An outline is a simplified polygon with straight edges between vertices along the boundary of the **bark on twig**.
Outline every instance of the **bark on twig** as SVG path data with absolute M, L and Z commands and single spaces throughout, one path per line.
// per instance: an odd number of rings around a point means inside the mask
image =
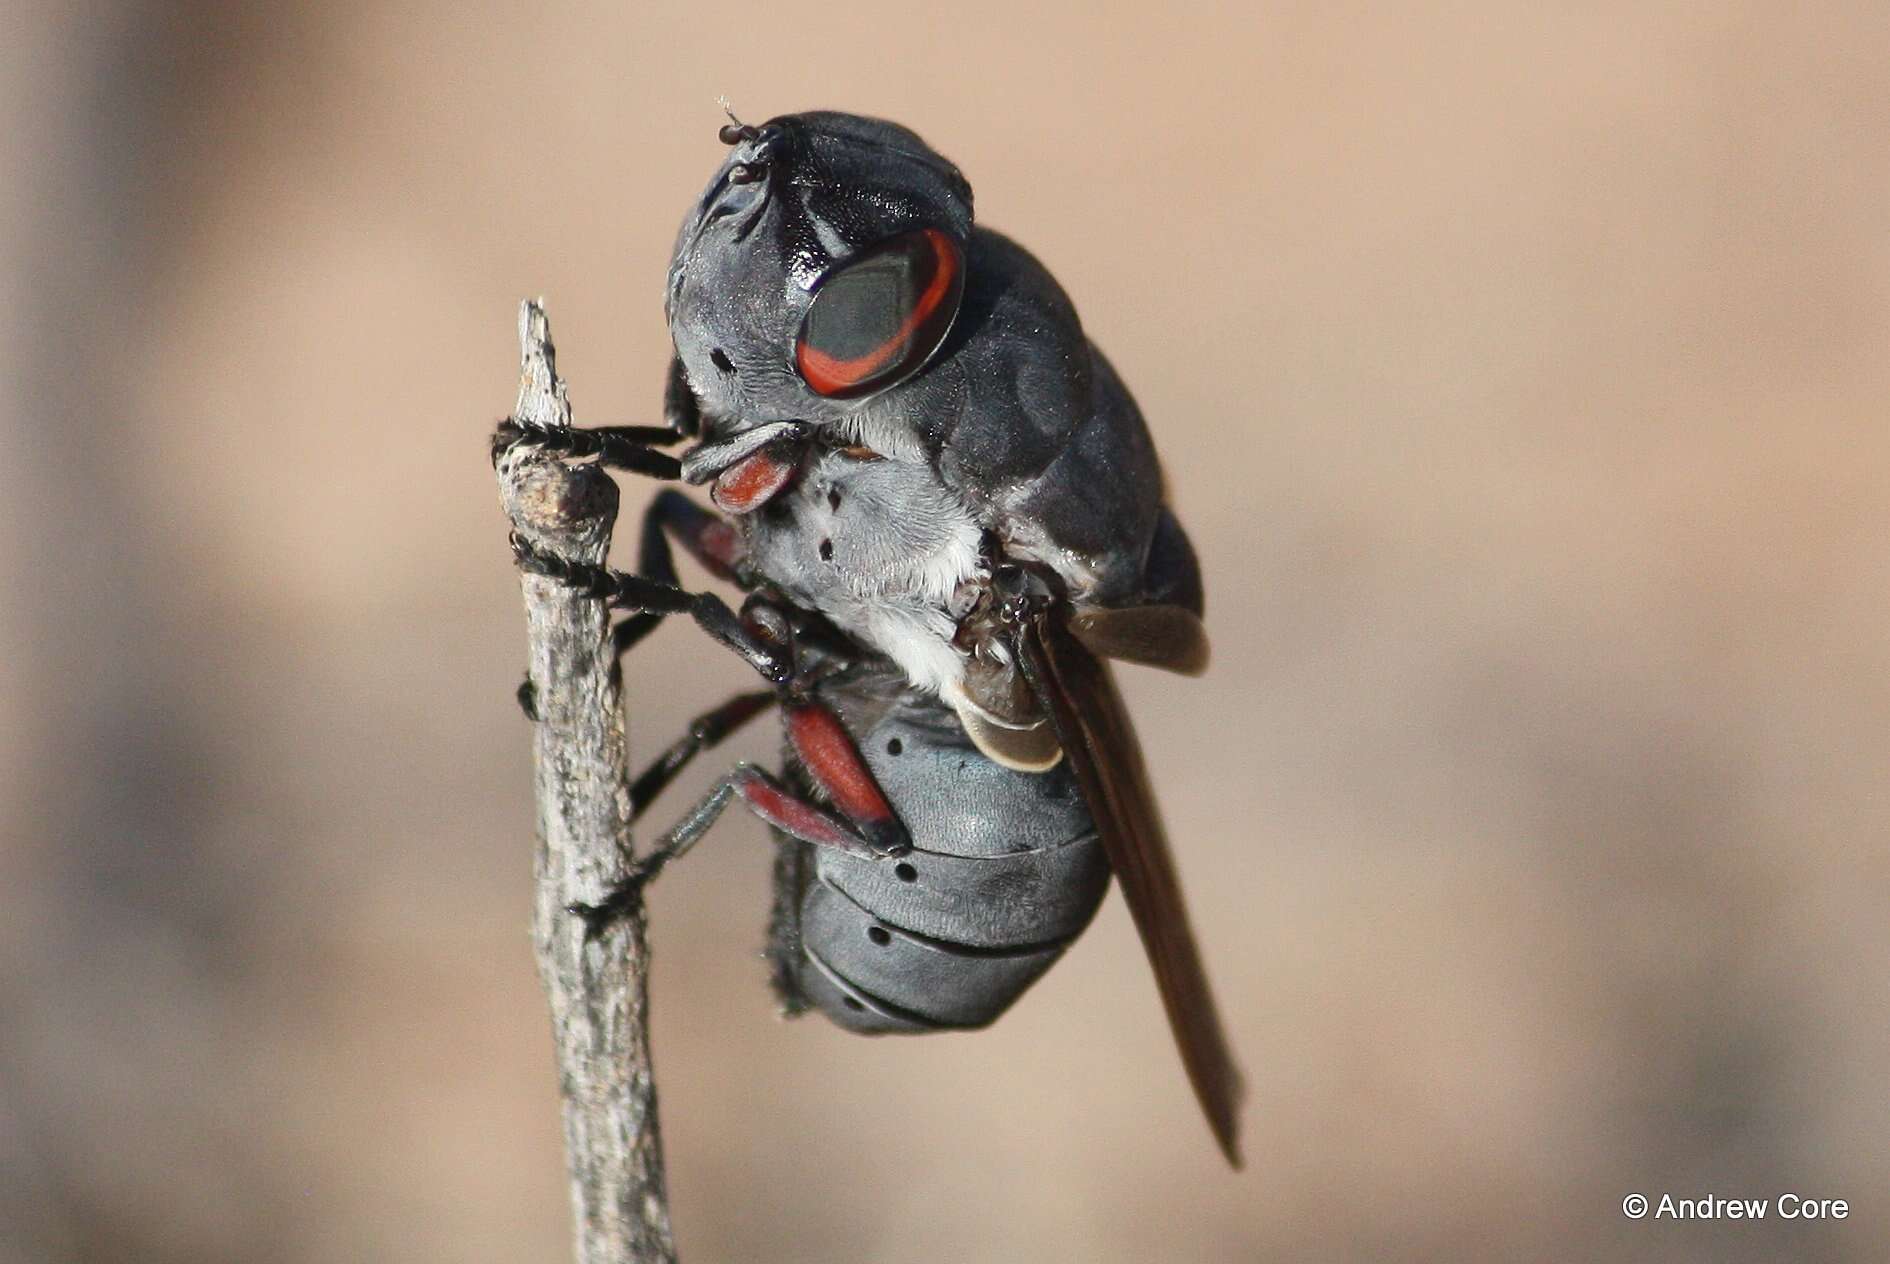
M 537 713 L 534 742 L 537 831 L 534 942 L 551 1009 L 580 1264 L 623 1264 L 676 1259 L 667 1202 L 647 1020 L 649 964 L 646 915 L 640 903 L 594 938 L 567 906 L 598 902 L 629 871 L 631 798 L 624 716 L 614 673 L 608 608 L 545 577 L 525 573 L 521 578 L 529 641 L 529 678 Z M 619 501 L 615 483 L 595 465 L 568 465 L 527 445 L 501 453 L 496 463 L 501 501 L 514 530 L 537 550 L 594 564 L 604 562 Z M 572 415 L 563 381 L 556 376 L 546 314 L 538 302 L 521 307 L 522 378 L 514 418 L 541 426 L 569 427 Z

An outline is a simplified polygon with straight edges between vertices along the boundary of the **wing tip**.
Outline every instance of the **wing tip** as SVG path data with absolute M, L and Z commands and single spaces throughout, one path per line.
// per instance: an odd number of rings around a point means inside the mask
M 1231 1170 L 1238 1172 L 1243 1171 L 1245 1166 L 1244 1159 L 1239 1146 L 1238 1136 L 1234 1134 L 1216 1136 L 1219 1147 Z
M 1240 1111 L 1245 1095 L 1244 1081 L 1238 1070 L 1230 1064 L 1227 1069 L 1227 1079 L 1223 1082 L 1224 1090 L 1211 1105 L 1204 1100 L 1204 1113 L 1217 1145 L 1232 1170 L 1238 1172 L 1244 1169 L 1244 1159 L 1240 1146 Z

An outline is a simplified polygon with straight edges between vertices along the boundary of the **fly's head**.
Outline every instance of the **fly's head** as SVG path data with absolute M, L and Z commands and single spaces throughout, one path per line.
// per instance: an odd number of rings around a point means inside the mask
M 890 123 L 833 111 L 781 116 L 757 127 L 733 122 L 720 132 L 730 152 L 681 228 L 670 269 L 666 313 L 675 346 L 713 434 L 725 437 L 770 420 L 838 421 L 920 371 L 945 342 L 961 302 L 972 213 L 970 188 L 956 169 L 909 130 Z

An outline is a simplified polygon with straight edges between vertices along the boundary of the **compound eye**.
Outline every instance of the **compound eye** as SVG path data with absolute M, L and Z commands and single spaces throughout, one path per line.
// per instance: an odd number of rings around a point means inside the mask
M 959 308 L 964 286 L 962 255 L 956 242 L 943 231 L 927 228 L 893 236 L 858 254 L 821 278 L 796 342 L 796 368 L 811 389 L 824 397 L 851 398 L 873 393 L 907 377 L 922 367 L 944 340 Z

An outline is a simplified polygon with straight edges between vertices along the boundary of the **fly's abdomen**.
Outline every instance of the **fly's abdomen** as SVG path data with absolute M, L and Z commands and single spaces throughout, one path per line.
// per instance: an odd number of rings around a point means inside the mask
M 1049 850 L 977 859 L 916 850 L 891 863 L 829 852 L 819 855 L 801 901 L 801 985 L 809 1000 L 843 1026 L 864 1031 L 920 1031 L 944 1027 L 977 1027 L 994 1020 L 1051 965 L 1092 916 L 1106 888 L 1110 871 L 1097 839 L 1091 833 Z
M 1073 779 L 1063 766 L 1041 775 L 1012 772 L 981 756 L 935 701 L 896 710 L 860 736 L 861 751 L 914 839 L 914 851 L 896 858 L 872 859 L 830 849 L 812 849 L 799 867 L 798 934 L 777 949 L 791 954 L 790 974 L 802 998 L 850 1030 L 907 1033 L 981 1026 L 994 1020 L 1051 965 L 1093 916 L 1109 883 L 1109 865 Z

